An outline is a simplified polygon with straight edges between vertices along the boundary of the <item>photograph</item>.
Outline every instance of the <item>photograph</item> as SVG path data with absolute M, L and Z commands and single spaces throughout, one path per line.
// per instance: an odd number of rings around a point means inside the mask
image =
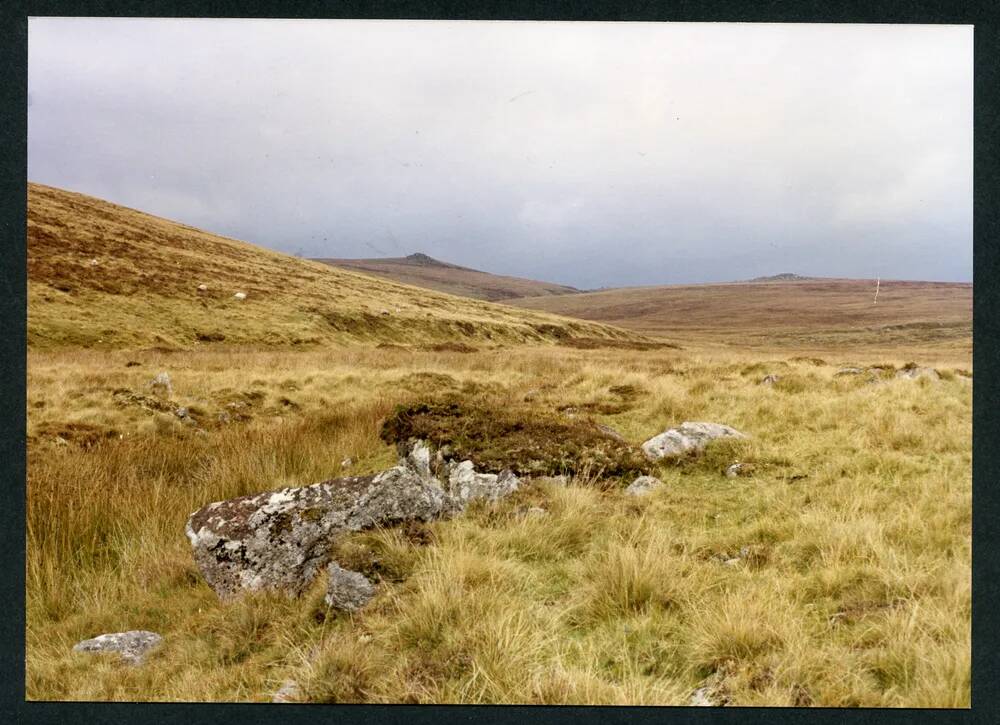
M 973 26 L 966 24 L 218 18 L 27 17 L 26 196 L 26 325 L 24 545 L 24 699 L 29 702 L 580 705 L 765 708 L 971 708 L 972 692 L 973 187 Z

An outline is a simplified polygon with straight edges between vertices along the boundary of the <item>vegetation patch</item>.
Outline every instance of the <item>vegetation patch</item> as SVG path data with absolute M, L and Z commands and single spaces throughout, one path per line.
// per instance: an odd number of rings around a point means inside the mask
M 457 460 L 473 460 L 478 470 L 496 472 L 509 469 L 520 475 L 577 475 L 594 479 L 620 478 L 649 472 L 649 464 L 636 450 L 602 430 L 591 420 L 569 420 L 525 407 L 464 401 L 454 396 L 398 406 L 382 427 L 381 438 L 388 443 L 401 443 L 413 438 L 424 439 L 439 447 L 447 447 Z

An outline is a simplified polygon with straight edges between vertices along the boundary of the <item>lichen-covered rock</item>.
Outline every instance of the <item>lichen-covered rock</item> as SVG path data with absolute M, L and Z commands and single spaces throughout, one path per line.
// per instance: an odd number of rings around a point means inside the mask
M 224 599 L 248 590 L 277 590 L 293 596 L 300 594 L 328 561 L 331 544 L 342 533 L 413 520 L 430 520 L 453 511 L 451 499 L 437 481 L 419 475 L 404 467 L 398 466 L 376 475 L 340 478 L 299 488 L 287 488 L 210 504 L 191 514 L 185 530 L 193 548 L 195 561 L 209 585 Z
M 329 579 L 327 591 L 324 600 L 329 607 L 346 611 L 356 611 L 366 605 L 376 593 L 376 586 L 360 573 L 341 568 L 335 561 L 328 566 Z
M 697 452 L 705 448 L 713 440 L 729 437 L 736 438 L 746 438 L 744 434 L 726 425 L 708 422 L 684 422 L 679 427 L 670 429 L 644 442 L 641 447 L 644 454 L 649 460 L 657 460 L 665 458 L 674 458 Z
M 430 447 L 424 440 L 415 440 L 410 442 L 403 458 L 400 462 L 400 465 L 404 465 L 423 477 L 432 477 L 431 464 L 432 453 Z
M 625 489 L 625 494 L 633 496 L 643 496 L 648 494 L 663 484 L 658 478 L 651 476 L 640 476 L 631 484 Z
M 511 494 L 519 488 L 519 479 L 510 471 L 504 471 L 499 474 L 482 474 L 476 472 L 472 461 L 466 460 L 461 462 L 452 468 L 449 477 L 449 491 L 457 506 L 462 508 L 471 501 L 482 499 L 494 501 Z
M 133 665 L 138 665 L 142 663 L 146 655 L 162 641 L 162 636 L 154 632 L 139 630 L 104 634 L 82 641 L 73 646 L 73 651 L 93 653 L 112 652 L 120 654 L 123 661 Z

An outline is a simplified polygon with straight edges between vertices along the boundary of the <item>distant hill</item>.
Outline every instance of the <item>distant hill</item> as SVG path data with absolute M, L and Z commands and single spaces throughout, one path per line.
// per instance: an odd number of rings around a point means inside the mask
M 65 347 L 127 348 L 146 347 L 186 348 L 206 344 L 291 346 L 360 343 L 440 344 L 445 343 L 580 343 L 641 341 L 641 336 L 620 329 L 466 299 L 356 273 L 264 249 L 84 195 L 33 183 L 28 186 L 27 251 L 28 295 L 28 345 L 34 349 Z
M 875 281 L 827 278 L 789 279 L 779 274 L 779 279 L 758 279 L 755 284 L 737 283 L 618 288 L 572 295 L 516 299 L 508 304 L 617 325 L 646 334 L 664 336 L 681 343 L 706 343 L 740 347 L 749 345 L 827 348 L 842 351 L 853 346 L 867 351 L 897 347 L 937 349 L 949 346 L 971 351 L 972 311 L 972 284 L 881 280 L 878 301 L 874 304 Z
M 354 259 L 319 258 L 314 260 L 336 267 L 370 274 L 400 282 L 461 296 L 491 301 L 496 301 L 527 297 L 572 294 L 580 291 L 572 287 L 553 283 L 501 275 L 497 275 L 440 261 L 422 253 L 417 253 L 404 257 L 394 258 Z
M 772 275 L 753 278 L 747 281 L 752 282 L 775 282 L 798 281 L 806 281 L 818 278 L 803 276 L 788 272 Z

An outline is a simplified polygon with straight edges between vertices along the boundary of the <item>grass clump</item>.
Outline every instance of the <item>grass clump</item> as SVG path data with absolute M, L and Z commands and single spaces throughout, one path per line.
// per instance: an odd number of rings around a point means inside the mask
M 520 475 L 581 475 L 596 479 L 628 477 L 648 472 L 649 464 L 634 448 L 599 428 L 593 421 L 562 418 L 529 407 L 485 402 L 465 402 L 453 396 L 398 406 L 382 427 L 381 438 L 388 443 L 399 443 L 414 438 L 427 440 L 440 448 L 445 446 L 456 460 L 472 460 L 478 470 L 496 472 L 509 469 Z

